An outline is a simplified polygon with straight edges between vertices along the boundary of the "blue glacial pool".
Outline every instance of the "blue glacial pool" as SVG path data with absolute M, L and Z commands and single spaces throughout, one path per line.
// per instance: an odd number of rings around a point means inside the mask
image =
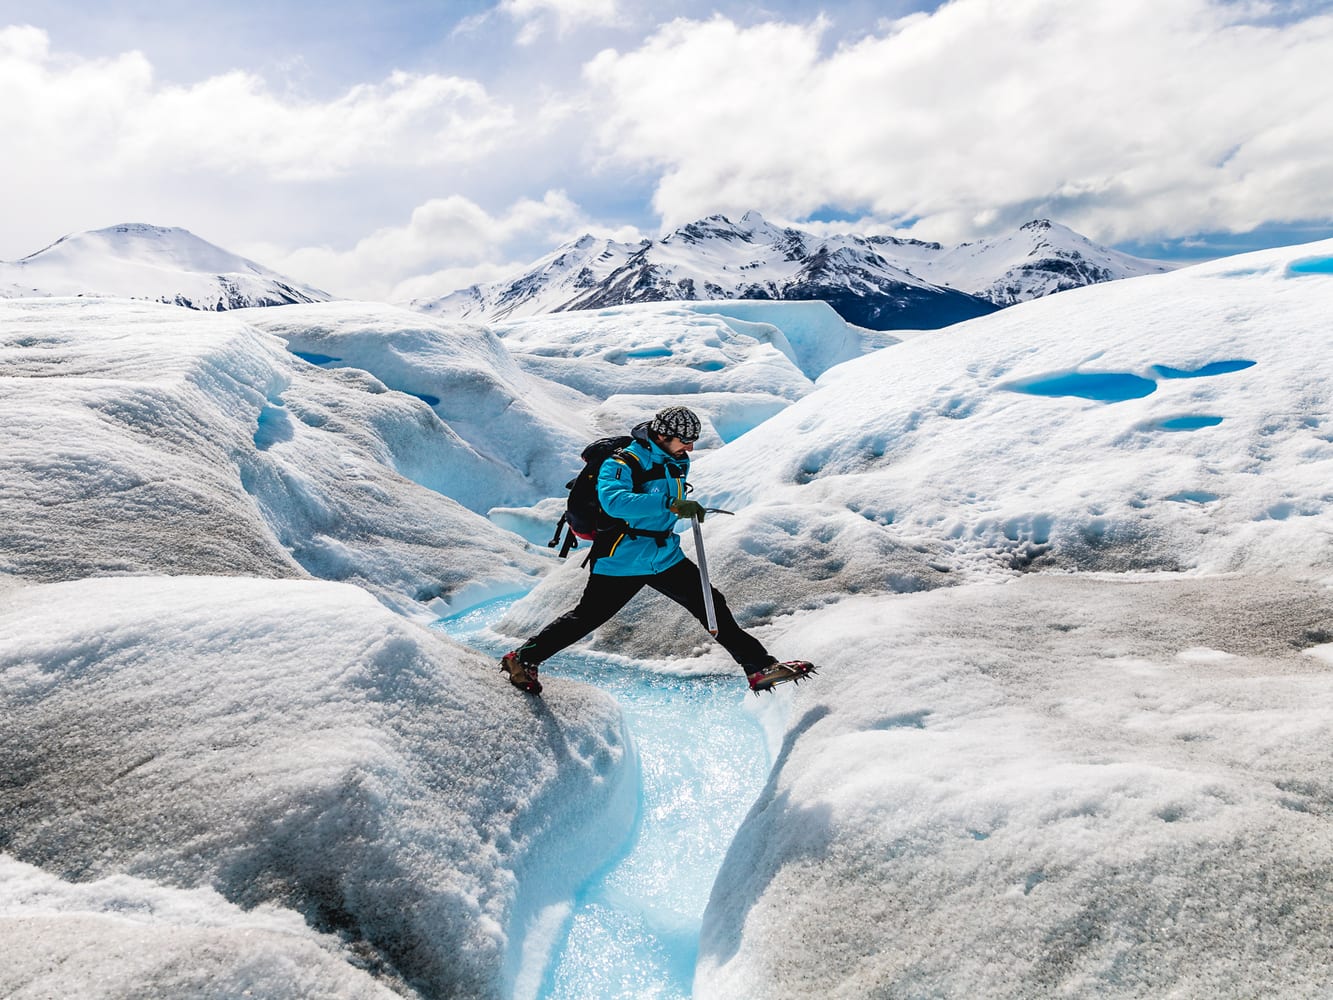
M 1106 402 L 1115 402 L 1144 397 L 1155 391 L 1157 386 L 1154 380 L 1128 373 L 1112 372 L 1082 372 L 1074 371 L 1033 378 L 1009 384 L 1006 388 L 1022 393 L 1039 396 L 1071 396 Z
M 649 673 L 609 663 L 595 652 L 573 648 L 543 664 L 543 677 L 572 677 L 600 688 L 618 700 L 641 766 L 638 818 L 629 845 L 577 893 L 565 936 L 546 971 L 539 997 L 548 1000 L 685 1000 L 690 997 L 703 912 L 725 852 L 767 778 L 771 764 L 758 723 L 747 708 L 748 693 L 739 671 L 727 676 L 679 677 Z M 512 644 L 501 644 L 487 626 L 499 620 L 515 599 L 504 598 L 435 625 L 460 642 L 498 659 Z M 497 695 L 510 694 L 497 680 Z
M 1295 262 L 1289 265 L 1289 272 L 1300 274 L 1333 274 L 1333 257 L 1325 257 L 1321 258 L 1313 258 Z
M 1179 369 L 1163 365 L 1153 365 L 1152 369 L 1161 379 L 1175 379 L 1208 377 L 1245 370 L 1254 366 L 1256 362 L 1244 359 L 1236 359 L 1212 362 L 1195 369 Z
M 1031 377 L 1006 384 L 1003 388 L 1024 394 L 1052 397 L 1074 397 L 1103 402 L 1118 402 L 1145 397 L 1157 390 L 1157 380 L 1204 378 L 1245 370 L 1257 363 L 1246 359 L 1228 359 L 1208 363 L 1193 369 L 1180 369 L 1163 365 L 1154 365 L 1149 369 L 1155 377 L 1150 378 L 1126 372 L 1104 371 L 1066 371 Z
M 313 352 L 305 352 L 292 350 L 291 353 L 313 365 L 320 366 L 340 362 L 342 358 Z
M 1157 429 L 1167 431 L 1190 431 L 1220 425 L 1223 421 L 1224 417 L 1213 415 L 1188 415 L 1163 419 L 1152 425 Z

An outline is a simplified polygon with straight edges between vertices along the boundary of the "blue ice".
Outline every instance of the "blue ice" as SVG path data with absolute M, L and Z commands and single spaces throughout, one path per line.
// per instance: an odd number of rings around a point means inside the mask
M 1153 425 L 1157 429 L 1169 431 L 1190 431 L 1218 425 L 1223 422 L 1223 417 L 1212 415 L 1189 415 L 1160 420 Z
M 1166 379 L 1176 379 L 1214 376 L 1244 370 L 1254 366 L 1256 361 L 1242 359 L 1211 362 L 1197 369 L 1179 369 L 1162 365 L 1152 365 L 1152 370 L 1158 377 Z
M 763 401 L 728 407 L 712 416 L 713 426 L 724 443 L 729 443 L 744 434 L 758 426 L 785 408 L 787 402 L 768 399 Z
M 438 397 L 433 395 L 421 393 L 415 393 L 409 392 L 408 394 L 413 396 L 421 400 L 431 407 L 438 406 L 442 400 Z
M 279 405 L 268 404 L 264 406 L 258 416 L 257 425 L 253 440 L 257 450 L 266 450 L 278 443 L 290 440 L 294 437 L 292 425 L 287 411 Z
M 565 940 L 550 962 L 540 995 L 543 1000 L 652 997 L 658 1000 L 687 1000 L 691 995 L 703 912 L 725 852 L 767 778 L 769 762 L 760 728 L 744 708 L 746 687 L 739 672 L 722 676 L 684 677 L 661 675 L 608 664 L 594 652 L 567 650 L 543 666 L 546 677 L 572 677 L 597 686 L 617 699 L 641 764 L 641 787 L 637 827 L 623 854 L 579 890 Z M 475 646 L 483 643 L 478 630 L 501 617 L 515 598 L 506 598 L 436 625 L 458 640 Z M 503 649 L 482 649 L 497 658 Z
M 1288 269 L 1291 273 L 1304 274 L 1333 274 L 1333 257 L 1324 257 L 1322 258 L 1312 258 L 1295 262 L 1290 265 Z
M 1156 381 L 1128 373 L 1110 372 L 1074 372 L 1040 376 L 1009 384 L 1006 388 L 1015 391 L 1038 396 L 1071 396 L 1106 402 L 1121 401 L 1144 397 L 1155 391 Z
M 341 358 L 318 353 L 297 351 L 293 350 L 291 353 L 313 365 L 322 365 L 339 362 Z

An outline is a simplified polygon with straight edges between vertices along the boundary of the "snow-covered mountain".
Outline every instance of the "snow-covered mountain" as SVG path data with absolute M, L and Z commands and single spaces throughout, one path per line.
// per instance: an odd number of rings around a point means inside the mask
M 963 244 L 923 260 L 916 268 L 922 276 L 943 286 L 961 289 L 1001 307 L 1082 286 L 1171 270 L 1170 265 L 1134 257 L 1098 244 L 1060 224 L 1037 219 L 1000 238 Z
M 0 298 L 69 296 L 144 299 L 211 311 L 331 300 L 330 294 L 294 281 L 263 266 L 210 243 L 181 228 L 133 224 L 125 224 L 67 236 L 48 247 L 16 262 L 0 263 Z
M 776 227 L 752 210 L 735 223 L 720 214 L 681 227 L 660 240 L 630 244 L 584 236 L 555 250 L 513 279 L 469 287 L 438 298 L 413 300 L 412 307 L 437 315 L 492 320 L 650 301 L 740 299 L 826 300 L 846 321 L 872 329 L 933 329 L 1065 289 L 1171 269 L 1168 265 L 1142 260 L 1097 245 L 1064 226 L 1043 220 L 1031 222 L 1009 236 L 954 247 L 884 236 L 844 235 L 821 237 L 797 229 Z

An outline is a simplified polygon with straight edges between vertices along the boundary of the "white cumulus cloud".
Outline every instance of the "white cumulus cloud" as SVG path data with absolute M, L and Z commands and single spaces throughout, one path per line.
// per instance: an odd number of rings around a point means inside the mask
M 394 301 L 441 295 L 477 282 L 497 279 L 529 261 L 512 259 L 516 249 L 535 241 L 555 245 L 592 228 L 580 209 L 563 192 L 551 191 L 541 199 L 520 199 L 499 214 L 491 214 L 462 195 L 433 199 L 416 208 L 405 225 L 380 228 L 345 251 L 314 246 L 288 251 L 275 246 L 254 245 L 246 248 L 246 254 L 290 276 L 325 289 L 342 297 Z
M 32 250 L 59 232 L 138 219 L 129 216 L 162 204 L 279 201 L 281 188 L 409 169 L 458 168 L 482 161 L 515 131 L 516 112 L 475 81 L 451 76 L 394 72 L 381 81 L 354 85 L 329 100 L 312 100 L 274 92 L 261 77 L 242 71 L 226 72 L 185 87 L 159 82 L 148 59 L 136 51 L 97 60 L 53 52 L 46 32 L 34 27 L 0 28 L 0 127 L 9 155 L 0 159 L 0 186 L 23 195 L 7 207 L 6 225 L 12 232 L 33 233 L 24 240 Z
M 1101 240 L 1120 240 L 1333 216 L 1333 160 L 1326 141 L 1333 132 L 1333 15 L 1274 18 L 1274 5 L 1213 0 L 1011 0 L 954 0 L 935 11 L 887 23 L 862 39 L 828 51 L 825 22 L 740 25 L 725 17 L 671 22 L 631 51 L 604 51 L 585 66 L 585 77 L 602 102 L 601 146 L 611 160 L 660 171 L 654 204 L 668 226 L 712 212 L 758 208 L 797 219 L 829 205 L 891 221 L 931 239 L 964 239 L 1040 216 L 1051 216 Z
M 52 55 L 45 32 L 31 27 L 0 28 L 0 84 L 7 98 L 0 107 L 0 120 L 11 148 L 20 145 L 43 161 L 74 160 L 86 168 L 91 160 L 101 163 L 102 173 L 145 168 L 231 172 L 253 169 L 281 179 L 319 178 L 386 163 L 432 164 L 478 159 L 514 125 L 514 110 L 492 99 L 478 82 L 455 77 L 395 72 L 382 82 L 356 85 L 331 101 L 303 100 L 273 93 L 261 77 L 237 70 L 189 86 L 159 85 L 145 56 L 132 52 L 112 59 L 82 60 Z

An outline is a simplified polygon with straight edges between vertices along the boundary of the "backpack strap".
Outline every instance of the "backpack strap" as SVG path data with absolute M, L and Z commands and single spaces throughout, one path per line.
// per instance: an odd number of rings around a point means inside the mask
M 633 492 L 643 492 L 643 488 L 648 482 L 668 477 L 665 464 L 660 463 L 645 469 L 642 465 L 639 456 L 627 448 L 622 448 L 615 451 L 610 457 L 622 459 L 628 458 L 634 461 L 623 463 L 630 469 L 632 488 Z
M 578 538 L 570 527 L 566 532 L 565 539 L 559 554 L 559 558 L 565 558 L 571 549 L 578 547 Z
M 659 463 L 644 469 L 638 456 L 627 448 L 620 448 L 609 457 L 619 459 L 631 471 L 631 487 L 633 492 L 640 494 L 647 483 L 669 477 L 664 463 Z M 656 540 L 658 547 L 664 547 L 668 538 L 675 533 L 670 530 L 654 530 L 634 528 L 622 522 L 616 526 L 623 536 L 633 539 L 642 538 L 651 538 Z M 634 461 L 624 461 L 630 458 Z
M 560 518 L 556 525 L 554 534 L 550 542 L 548 542 L 548 547 L 552 548 L 556 547 L 560 540 L 561 529 L 567 524 L 567 513 L 562 513 Z M 567 553 L 562 550 L 561 558 Z

